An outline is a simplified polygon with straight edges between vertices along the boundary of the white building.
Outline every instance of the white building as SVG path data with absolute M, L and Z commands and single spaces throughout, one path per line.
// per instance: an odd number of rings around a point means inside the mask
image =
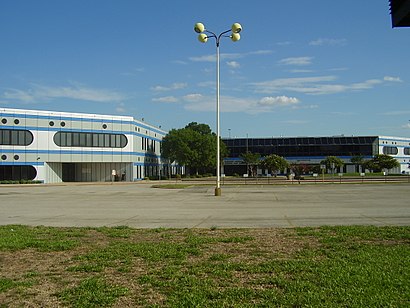
M 160 152 L 161 142 L 166 133 L 161 129 L 127 116 L 115 116 L 45 111 L 25 110 L 0 108 L 0 180 L 35 180 L 47 183 L 55 183 L 65 181 L 75 181 L 86 182 L 119 180 L 128 181 L 140 180 L 151 176 L 169 176 L 169 165 L 161 160 Z M 182 172 L 178 166 L 172 165 L 172 174 Z

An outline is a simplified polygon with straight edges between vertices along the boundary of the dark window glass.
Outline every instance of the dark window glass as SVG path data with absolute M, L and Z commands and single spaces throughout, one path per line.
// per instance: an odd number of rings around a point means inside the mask
M 79 133 L 79 146 L 84 147 L 88 146 L 86 144 L 86 134 L 84 133 Z
M 7 124 L 7 119 L 4 118 L 1 120 L 2 124 Z
M 61 133 L 57 135 L 55 133 L 54 138 L 55 143 L 61 144 L 61 146 L 66 146 L 65 133 Z
M 408 148 L 404 148 L 404 155 L 410 155 L 410 148 L 406 147 Z
M 116 136 L 114 135 L 110 135 L 110 140 L 111 138 L 110 143 L 110 147 L 116 147 Z
M 120 148 L 121 146 L 121 135 L 115 135 L 115 146 L 116 148 Z
M 0 164 L 0 180 L 32 180 L 36 177 L 37 173 L 36 169 L 32 166 L 1 166 Z
M 98 147 L 99 145 L 99 135 L 97 134 L 91 134 L 92 138 L 92 146 L 94 147 Z
M 54 126 L 54 122 L 52 121 L 50 121 L 49 124 L 50 126 Z
M 25 144 L 27 143 L 26 139 L 27 135 L 25 132 L 26 131 L 19 130 L 18 133 L 18 139 L 20 144 Z
M 66 145 L 67 146 L 72 146 L 73 142 L 72 143 L 73 138 L 73 134 L 71 133 L 65 133 Z
M 104 147 L 111 147 L 110 144 L 110 135 L 108 134 L 104 134 Z
M 11 145 L 22 146 L 26 146 L 30 145 L 33 141 L 33 136 L 31 132 L 27 130 L 0 129 L 0 145 Z
M 110 134 L 90 133 L 68 132 L 57 132 L 54 136 L 53 140 L 56 145 L 61 147 L 65 146 L 78 147 L 102 147 L 123 148 L 126 146 L 128 141 L 126 136 L 122 134 Z
M 20 122 L 18 119 L 15 119 L 14 122 L 17 126 Z
M 104 124 L 102 125 L 103 129 L 107 129 L 107 126 L 108 125 Z
M 60 124 L 63 128 L 66 124 L 65 122 L 61 122 Z
M 19 160 L 19 155 L 14 155 L 14 160 Z
M 80 142 L 79 133 L 71 133 L 72 137 L 72 146 L 79 146 Z
M 19 143 L 18 136 L 18 131 L 13 130 L 12 132 L 11 130 L 11 144 L 17 144 Z
M 98 134 L 98 147 L 103 147 L 104 145 L 104 134 Z
M 2 155 L 1 158 L 2 160 L 6 160 L 7 158 L 7 156 L 6 155 Z
M 399 148 L 390 146 L 386 146 L 384 147 L 383 148 L 383 154 L 390 155 L 397 155 L 398 153 L 398 149 Z

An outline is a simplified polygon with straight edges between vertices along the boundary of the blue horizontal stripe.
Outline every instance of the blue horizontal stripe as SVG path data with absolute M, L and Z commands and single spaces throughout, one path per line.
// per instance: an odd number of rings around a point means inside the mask
M 34 166 L 44 166 L 44 162 L 16 162 L 6 162 L 0 161 L 0 165 L 8 165 L 19 166 L 17 165 L 25 166 L 29 165 Z
M 57 155 L 66 154 L 71 154 L 78 155 L 82 154 L 87 155 L 128 155 L 146 157 L 156 158 L 160 159 L 161 157 L 157 155 L 153 154 L 138 152 L 133 152 L 107 151 L 94 151 L 72 150 L 40 150 L 20 149 L 0 149 L 1 153 L 5 153 L 40 154 L 59 154 Z
M 136 121 L 118 120 L 112 119 L 90 118 L 69 117 L 65 116 L 43 115 L 37 115 L 21 113 L 0 113 L 4 117 L 8 117 L 37 119 L 56 120 L 63 121 L 61 120 L 68 121 L 90 122 L 95 123 L 113 123 L 133 125 L 143 128 L 162 135 L 165 135 L 165 132 L 158 129 Z
M 38 131 L 44 131 L 63 132 L 67 132 L 90 133 L 96 133 L 103 134 L 101 133 L 113 134 L 117 134 L 132 135 L 140 137 L 159 142 L 160 142 L 161 144 L 162 140 L 157 138 L 146 135 L 132 131 L 125 131 L 103 130 L 80 129 L 74 129 L 59 127 L 46 127 L 24 126 L 16 126 L 2 125 L 0 129 L 21 130 Z

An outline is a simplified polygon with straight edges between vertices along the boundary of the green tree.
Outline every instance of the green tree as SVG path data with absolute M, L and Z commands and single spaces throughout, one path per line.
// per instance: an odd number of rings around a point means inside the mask
M 385 169 L 392 169 L 400 166 L 399 162 L 394 158 L 388 155 L 384 154 L 376 154 L 373 159 L 370 160 L 365 163 L 365 168 L 377 172 L 383 171 L 381 170 Z
M 196 122 L 192 122 L 185 126 L 185 129 L 190 129 L 199 133 L 203 135 L 211 135 L 212 133 L 212 131 L 208 124 L 199 124 Z
M 186 166 L 188 173 L 195 172 L 196 174 L 209 172 L 215 169 L 216 161 L 216 135 L 213 134 L 209 126 L 205 124 L 199 124 L 195 122 L 190 122 L 185 128 L 179 129 L 173 129 L 162 139 L 161 154 L 163 157 L 171 162 L 177 162 L 181 165 Z M 220 142 L 221 155 L 222 159 L 227 153 L 227 149 L 224 143 Z
M 365 163 L 364 159 L 362 155 L 357 155 L 353 156 L 350 160 L 355 166 L 356 171 L 359 171 L 357 170 L 358 168 L 356 167 L 363 167 L 364 163 Z
M 273 173 L 275 177 L 276 177 L 279 172 L 283 171 L 289 167 L 289 163 L 282 157 L 278 155 L 274 154 L 270 154 L 272 155 L 265 156 L 261 164 L 264 168 L 268 169 L 269 172 Z
M 321 161 L 322 166 L 323 165 L 326 165 L 327 169 L 333 169 L 333 167 L 337 169 L 342 168 L 344 164 L 343 160 L 335 156 L 327 156 L 326 159 Z
M 257 171 L 257 167 L 261 162 L 261 157 L 259 153 L 255 153 L 247 152 L 240 155 L 240 156 L 243 161 L 247 166 L 248 168 L 247 172 L 251 174 L 251 176 L 255 176 Z
M 295 176 L 295 179 L 297 179 L 301 177 L 301 175 L 308 173 L 312 169 L 310 166 L 306 164 L 295 163 L 290 165 L 290 169 L 294 172 Z

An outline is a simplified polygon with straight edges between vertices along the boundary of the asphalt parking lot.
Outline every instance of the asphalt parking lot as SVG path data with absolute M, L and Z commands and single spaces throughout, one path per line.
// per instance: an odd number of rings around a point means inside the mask
M 261 185 L 231 185 L 222 187 L 222 197 L 214 197 L 214 186 L 195 186 L 184 189 L 167 189 L 151 188 L 152 184 L 136 183 L 112 184 L 83 184 L 22 186 L 4 185 L 0 187 L 0 225 L 15 224 L 57 226 L 117 226 L 124 225 L 137 228 L 249 228 L 336 225 L 410 225 L 410 184 L 361 184 Z

